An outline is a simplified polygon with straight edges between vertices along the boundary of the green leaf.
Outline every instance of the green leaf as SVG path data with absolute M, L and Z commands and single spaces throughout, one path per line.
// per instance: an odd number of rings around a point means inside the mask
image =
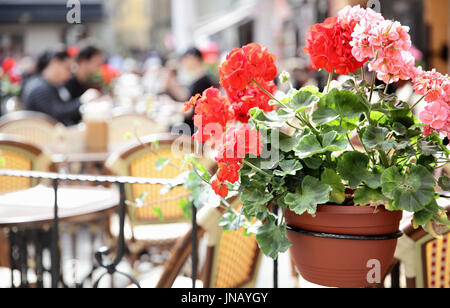
M 354 196 L 354 201 L 355 205 L 359 205 L 364 206 L 368 205 L 373 206 L 388 205 L 391 201 L 385 197 L 379 189 L 372 189 L 367 187 L 363 187 L 356 190 Z
M 207 182 L 210 182 L 211 178 L 211 176 L 207 168 L 193 157 L 192 155 L 188 155 L 185 159 L 186 159 L 186 162 L 190 163 L 199 173 L 203 179 Z
M 290 193 L 286 195 L 284 201 L 289 207 L 293 211 L 297 214 L 301 215 L 307 212 L 312 215 L 316 213 L 318 204 L 323 204 L 327 203 L 330 199 L 330 192 L 332 191 L 332 187 L 326 184 L 322 184 L 320 181 L 315 178 L 310 176 L 306 176 L 303 181 L 302 186 L 302 194 L 295 193 L 297 194 Z
M 324 184 L 330 185 L 332 189 L 330 196 L 330 202 L 333 202 L 338 204 L 342 204 L 345 200 L 346 199 L 345 192 L 345 186 L 342 182 L 342 178 L 333 170 L 329 169 L 325 169 L 325 170 L 322 174 L 321 178 L 321 182 Z
M 439 185 L 444 191 L 449 192 L 450 192 L 450 178 L 447 176 L 442 176 L 441 178 L 440 176 L 438 183 Z
M 153 140 L 152 145 L 157 152 L 159 149 L 159 141 L 154 141 Z
M 306 89 L 302 89 L 293 95 L 291 102 L 291 106 L 295 109 L 297 113 L 309 108 L 310 108 L 315 104 L 320 101 L 320 99 L 317 95 L 317 94 L 310 91 Z
M 163 215 L 162 211 L 160 207 L 156 207 L 154 208 L 153 209 L 153 213 L 157 216 L 160 221 L 164 221 Z
M 125 133 L 125 134 L 123 138 L 125 140 L 129 140 L 134 137 L 133 136 L 130 132 L 129 132 Z
M 432 173 L 434 172 L 434 166 L 436 162 L 436 158 L 433 156 L 429 156 L 421 155 L 418 161 L 417 162 L 418 165 L 422 165 L 423 166 Z
M 192 207 L 191 205 L 188 201 L 184 199 L 180 199 L 179 202 L 179 206 L 180 208 L 183 212 L 185 218 L 189 220 L 192 218 Z
M 259 214 L 267 211 L 267 204 L 274 199 L 273 198 L 272 194 L 253 188 L 254 189 L 244 189 L 240 194 L 240 198 L 245 208 L 246 215 L 250 215 L 255 216 Z
M 314 122 L 318 124 L 327 124 L 339 118 L 343 120 L 353 120 L 358 118 L 362 114 L 368 111 L 367 107 L 357 95 L 352 92 L 344 90 L 340 91 L 336 89 L 333 89 L 319 101 L 317 110 L 314 112 L 312 117 Z
M 439 147 L 435 144 L 434 143 L 429 141 L 422 140 L 417 143 L 418 147 L 420 153 L 426 156 L 430 156 L 440 151 Z
M 280 134 L 279 136 L 280 140 L 279 145 L 281 151 L 288 153 L 289 152 L 293 151 L 293 150 L 299 143 L 299 139 L 296 135 L 292 136 L 289 136 L 285 134 L 281 133 Z
M 297 160 L 283 160 L 281 161 L 280 161 L 279 165 L 282 170 L 282 172 L 278 170 L 277 170 L 273 173 L 278 176 L 296 175 L 297 171 L 301 170 L 303 169 L 303 165 Z
M 369 126 L 366 129 L 363 135 L 362 142 L 370 149 L 378 148 L 383 151 L 387 151 L 392 150 L 396 143 L 392 140 L 387 140 L 387 135 L 389 134 L 389 130 L 385 128 Z
M 268 215 L 267 219 L 263 225 L 258 228 L 256 235 L 256 239 L 258 243 L 260 248 L 265 255 L 273 259 L 276 259 L 280 253 L 286 252 L 292 244 L 289 241 L 286 236 L 286 223 L 279 226 L 276 225 L 276 218 L 272 215 Z
M 297 147 L 294 149 L 298 158 L 304 159 L 315 155 L 324 153 L 329 152 L 340 151 L 344 150 L 348 146 L 348 142 L 346 138 L 339 134 L 335 131 L 331 131 L 323 135 L 323 140 L 321 144 L 315 135 L 311 134 L 306 136 L 301 139 Z
M 254 108 L 249 111 L 253 123 L 259 127 L 268 128 L 280 128 L 284 126 L 288 121 L 295 117 L 295 115 L 292 111 L 281 108 L 277 110 L 271 112 L 267 112 L 267 113 L 262 110 L 258 108 Z
M 435 199 L 431 203 L 426 206 L 423 210 L 418 212 L 414 214 L 413 225 L 414 228 L 417 229 L 421 226 L 425 226 L 434 218 L 435 214 L 437 214 L 439 210 L 439 207 Z
M 143 207 L 148 196 L 148 192 L 143 192 L 145 193 L 141 193 L 136 199 L 136 206 L 139 207 Z
M 402 175 L 397 167 L 391 167 L 384 172 L 381 179 L 382 181 L 382 190 L 384 195 L 393 201 L 394 208 L 400 210 L 405 210 L 411 212 L 417 212 L 422 210 L 434 199 L 435 189 L 435 180 L 432 174 L 423 166 L 412 166 L 409 173 Z
M 363 178 L 363 181 L 372 189 L 376 189 L 380 188 L 382 184 L 381 181 L 381 177 L 384 171 L 383 167 L 377 166 L 372 170 L 372 172 L 367 171 Z
M 4 168 L 6 165 L 6 161 L 4 157 L 0 157 L 0 168 Z
M 245 223 L 245 218 L 241 215 L 236 215 L 233 211 L 232 209 L 229 209 L 221 218 L 219 221 L 219 226 L 228 231 L 236 231 L 242 227 L 243 227 Z
M 337 169 L 339 174 L 341 175 L 343 179 L 348 181 L 351 189 L 356 189 L 366 177 L 369 162 L 369 158 L 365 154 L 358 152 L 347 152 L 341 156 L 341 159 L 339 160 Z
M 314 170 L 318 170 L 322 165 L 323 164 L 323 160 L 321 158 L 315 157 L 309 157 L 311 158 L 307 158 L 303 159 L 303 161 L 307 167 Z
M 159 157 L 156 163 L 156 166 L 155 167 L 157 171 L 161 171 L 170 161 L 169 159 L 160 157 L 160 159 Z
M 395 122 L 392 127 L 394 132 L 399 136 L 404 136 L 408 133 L 408 129 L 402 124 L 398 122 Z

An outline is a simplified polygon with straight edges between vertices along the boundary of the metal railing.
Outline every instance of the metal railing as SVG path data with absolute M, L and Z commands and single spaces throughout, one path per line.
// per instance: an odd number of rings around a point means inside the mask
M 82 182 L 102 184 L 119 184 L 120 201 L 118 207 L 118 211 L 120 226 L 116 254 L 113 260 L 109 259 L 110 251 L 109 247 L 101 247 L 95 254 L 95 259 L 100 267 L 106 269 L 106 272 L 99 277 L 93 284 L 94 288 L 98 288 L 100 282 L 107 274 L 112 275 L 117 274 L 125 276 L 138 287 L 140 286 L 137 280 L 130 275 L 117 270 L 117 267 L 122 260 L 125 252 L 125 225 L 126 207 L 125 184 L 175 185 L 179 185 L 183 183 L 180 179 L 164 179 L 129 177 L 99 176 L 66 174 L 32 171 L 24 171 L 0 169 L 0 176 L 27 178 L 43 180 L 51 180 L 55 198 L 54 207 L 54 214 L 51 231 L 50 247 L 51 265 L 51 284 L 52 288 L 57 288 L 59 283 L 61 267 L 59 257 L 59 227 L 58 204 L 58 190 L 60 181 L 67 181 Z M 192 278 L 194 288 L 197 274 L 196 264 L 198 259 L 197 252 L 197 243 L 196 234 L 198 228 L 196 218 L 196 209 L 193 205 L 192 223 L 193 227 L 192 247 L 193 273 Z M 13 273 L 11 273 L 11 279 L 12 287 L 14 287 Z

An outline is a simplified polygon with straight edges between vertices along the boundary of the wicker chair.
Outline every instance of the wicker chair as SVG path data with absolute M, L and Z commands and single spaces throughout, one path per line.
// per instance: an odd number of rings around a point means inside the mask
M 39 145 L 40 146 L 49 146 L 57 144 L 64 135 L 65 126 L 43 113 L 28 111 L 20 111 L 18 112 L 11 113 L 0 118 L 0 133 L 11 135 L 18 136 L 27 142 Z
M 27 143 L 23 140 L 15 137 L 0 134 L 0 157 L 4 163 L 1 168 L 19 170 L 55 171 L 50 159 L 42 150 L 33 145 Z M 34 186 L 38 184 L 38 180 L 32 180 L 24 178 L 16 178 L 0 176 L 0 193 L 5 193 L 17 190 L 26 189 Z M 0 230 L 0 258 L 0 266 L 9 266 L 9 247 L 7 240 L 6 230 Z M 0 272 L 5 274 L 5 277 L 0 275 L 0 279 L 4 282 L 10 280 L 10 275 L 8 269 L 0 268 Z
M 116 148 L 126 143 L 125 136 L 129 133 L 135 133 L 140 136 L 144 136 L 154 134 L 166 133 L 169 129 L 165 126 L 157 123 L 151 119 L 144 115 L 136 114 L 120 114 L 122 115 L 117 115 L 112 118 L 109 125 L 109 141 L 113 148 Z
M 155 247 L 159 248 L 164 247 L 170 249 L 176 241 L 189 230 L 190 224 L 179 205 L 180 200 L 189 198 L 189 191 L 183 187 L 177 187 L 165 195 L 160 195 L 162 185 L 143 185 L 135 184 L 126 187 L 127 200 L 133 202 L 143 193 L 148 194 L 143 207 L 128 206 L 128 213 L 131 232 L 127 236 L 130 241 L 128 246 L 134 256 L 145 248 Z M 190 138 L 185 136 L 175 136 L 168 134 L 150 135 L 144 138 L 139 142 L 124 148 L 111 156 L 106 162 L 106 166 L 111 173 L 122 176 L 148 177 L 159 178 L 175 178 L 184 172 L 173 165 L 182 166 L 183 155 L 176 156 L 172 152 L 172 144 L 179 141 L 192 143 Z M 165 166 L 160 172 L 156 168 L 156 163 L 159 157 L 169 158 L 172 164 Z M 158 151 L 149 149 L 156 140 L 159 144 Z M 154 209 L 160 209 L 163 217 L 162 222 Z M 207 167 L 212 167 L 212 161 L 206 160 Z M 112 230 L 114 236 L 118 231 Z
M 22 170 L 30 170 L 45 171 L 54 170 L 50 157 L 39 148 L 37 146 L 27 143 L 22 139 L 8 135 L 0 134 L 0 156 L 5 164 L 1 167 L 5 169 Z M 14 178 L 2 176 L 0 179 L 0 192 L 3 193 L 32 187 L 38 184 L 38 181 L 24 178 Z
M 205 206 L 198 214 L 198 238 L 207 237 L 206 257 L 200 277 L 202 281 L 195 285 L 207 288 L 251 288 L 255 287 L 259 267 L 261 263 L 261 253 L 254 235 L 248 237 L 243 234 L 243 230 L 228 232 L 224 232 L 218 225 L 219 220 L 223 213 L 221 209 Z M 148 288 L 154 287 L 159 288 L 181 287 L 188 288 L 192 287 L 192 281 L 190 278 L 179 276 L 180 272 L 190 255 L 192 250 L 192 229 L 184 237 L 180 239 L 172 250 L 170 258 L 165 264 L 163 269 L 149 274 L 147 280 L 145 277 L 141 278 L 141 287 Z M 232 203 L 239 208 L 239 199 Z
M 396 257 L 401 263 L 405 265 L 407 282 L 407 288 L 450 288 L 450 229 L 443 233 L 443 239 L 436 239 L 430 235 L 422 228 L 415 230 L 410 223 L 402 227 L 405 235 L 400 239 L 396 253 Z M 446 208 L 450 214 L 450 202 L 445 200 L 443 206 L 447 205 Z

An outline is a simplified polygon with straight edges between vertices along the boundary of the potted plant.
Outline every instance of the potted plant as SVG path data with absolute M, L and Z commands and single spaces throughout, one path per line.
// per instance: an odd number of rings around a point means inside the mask
M 12 98 L 16 98 L 19 96 L 21 88 L 21 77 L 17 71 L 17 67 L 15 59 L 11 58 L 5 58 L 2 63 L 0 70 L 0 98 L 1 112 L 2 114 L 7 112 L 6 103 Z
M 226 97 L 217 89 L 212 88 L 186 102 L 186 110 L 195 108 L 194 122 L 197 129 L 193 140 L 216 148 L 218 171 L 212 176 L 196 162 L 193 170 L 224 200 L 237 192 L 243 205 L 239 211 L 230 208 L 221 220 L 221 226 L 230 230 L 245 228 L 247 232 L 254 233 L 263 253 L 273 258 L 290 249 L 302 277 L 314 283 L 335 287 L 366 287 L 374 283 L 367 279 L 371 264 L 378 264 L 382 277 L 393 259 L 403 211 L 412 212 L 414 227 L 422 226 L 437 237 L 438 225 L 450 226 L 444 211 L 436 202 L 438 185 L 445 191 L 450 190 L 450 179 L 445 176 L 436 181 L 432 172 L 449 162 L 448 137 L 450 133 L 450 79 L 434 71 L 427 72 L 415 67 L 414 58 L 409 51 L 411 44 L 409 29 L 394 21 L 386 20 L 374 10 L 357 7 L 345 7 L 338 15 L 312 27 L 308 34 L 305 52 L 310 55 L 313 68 L 327 70 L 330 75 L 327 87 L 322 91 L 314 87 L 292 88 L 286 93 L 279 93 L 273 81 L 277 77 L 276 58 L 265 48 L 254 43 L 232 51 L 218 70 Z M 409 105 L 388 94 L 389 85 L 400 80 L 412 80 L 415 91 L 423 97 L 415 104 Z M 428 104 L 417 119 L 411 112 L 422 99 Z M 349 75 L 343 85 L 332 81 L 334 75 Z M 373 74 L 371 82 L 365 82 L 364 69 L 366 65 Z M 283 72 L 280 76 L 280 82 L 289 82 L 289 75 Z M 386 84 L 380 86 L 374 85 L 377 78 Z

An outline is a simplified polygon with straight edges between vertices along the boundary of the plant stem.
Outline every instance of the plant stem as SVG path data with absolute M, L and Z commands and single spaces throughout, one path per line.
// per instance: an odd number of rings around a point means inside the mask
M 388 90 L 390 82 L 390 78 L 389 77 L 388 83 L 386 85 L 384 92 L 384 94 L 387 94 L 388 92 Z
M 349 136 L 347 132 L 346 136 L 353 150 L 356 152 L 356 150 L 354 146 L 351 141 L 350 137 Z
M 321 136 L 319 131 L 315 128 L 313 126 L 307 119 L 305 119 L 299 115 L 297 113 L 296 118 L 299 120 L 305 125 L 309 128 L 310 128 L 313 133 L 317 136 L 320 142 L 321 142 Z
M 251 168 L 255 171 L 263 175 L 268 177 L 272 177 L 272 176 L 256 166 L 249 162 L 244 159 L 243 162 L 245 164 Z
M 371 88 L 369 100 L 369 104 L 370 103 L 372 102 L 373 94 L 376 78 L 376 71 L 374 71 L 373 74 Z
M 255 79 L 251 78 L 251 79 L 260 90 L 261 90 L 272 99 L 276 101 L 277 103 L 285 108 L 289 108 L 288 106 L 277 99 L 274 95 L 269 92 L 256 81 Z
M 327 91 L 325 92 L 329 93 L 329 90 L 331 82 L 333 78 L 334 72 L 334 70 L 330 73 L 329 74 L 327 86 Z
M 410 111 L 414 111 L 412 110 L 426 97 L 424 96 L 422 97 L 411 107 L 410 106 Z
M 296 127 L 288 122 L 285 123 L 292 128 L 296 129 L 297 130 L 302 130 L 300 128 Z
M 382 162 L 386 169 L 389 168 L 389 161 L 387 156 L 385 152 L 380 150 L 379 149 L 380 158 Z
M 367 148 L 364 144 L 363 139 L 361 136 L 361 131 L 358 130 L 357 133 L 361 143 L 365 151 L 374 165 L 377 165 L 376 161 L 375 160 L 375 159 L 372 154 Z

